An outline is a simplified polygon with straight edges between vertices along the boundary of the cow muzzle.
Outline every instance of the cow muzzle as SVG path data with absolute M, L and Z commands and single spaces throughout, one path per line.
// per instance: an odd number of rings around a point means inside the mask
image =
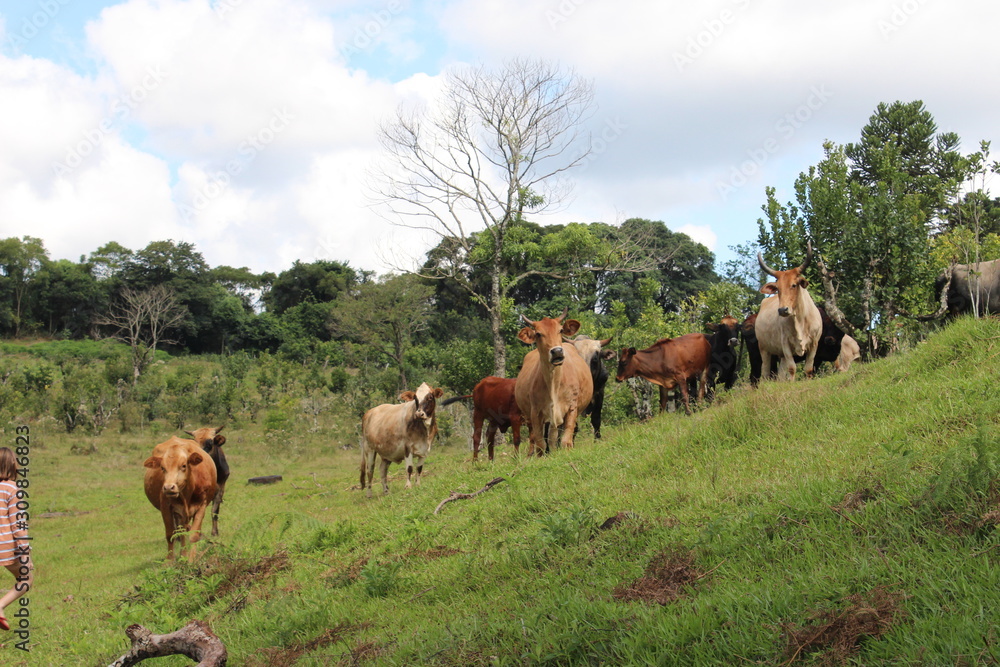
M 565 358 L 564 349 L 560 346 L 550 348 L 549 353 L 549 357 L 550 363 L 554 366 L 558 366 L 562 364 Z
M 174 499 L 180 495 L 180 491 L 176 485 L 163 485 L 163 493 L 167 498 Z
M 780 307 L 777 312 L 779 316 L 783 317 L 787 317 L 792 314 L 790 309 L 787 307 Z

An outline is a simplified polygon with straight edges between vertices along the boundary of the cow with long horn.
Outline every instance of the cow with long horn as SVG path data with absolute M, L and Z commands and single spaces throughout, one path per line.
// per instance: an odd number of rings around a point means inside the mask
M 822 317 L 807 289 L 809 283 L 802 274 L 812 260 L 811 242 L 807 247 L 806 259 L 800 266 L 782 271 L 776 270 L 768 266 L 759 252 L 758 259 L 761 269 L 776 279 L 760 287 L 760 291 L 767 295 L 776 295 L 776 298 L 766 298 L 761 304 L 756 321 L 755 328 L 763 371 L 770 375 L 772 356 L 780 359 L 778 378 L 794 379 L 796 366 L 794 356 L 805 357 L 804 372 L 808 378 L 813 375 L 815 358 L 822 332 Z

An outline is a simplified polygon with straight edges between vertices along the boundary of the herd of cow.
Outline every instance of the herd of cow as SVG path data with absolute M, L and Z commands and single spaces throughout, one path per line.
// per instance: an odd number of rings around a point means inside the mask
M 694 333 L 657 341 L 647 349 L 623 348 L 618 354 L 617 382 L 639 376 L 660 387 L 660 408 L 665 410 L 667 390 L 678 389 L 686 411 L 690 415 L 690 389 L 696 389 L 699 401 L 718 383 L 731 388 L 735 382 L 740 338 L 748 351 L 752 384 L 765 375 L 793 379 L 797 361 L 804 361 L 805 374 L 812 375 L 815 365 L 829 360 L 841 371 L 860 356 L 858 344 L 834 326 L 825 312 L 812 301 L 802 273 L 812 258 L 811 246 L 802 265 L 785 271 L 773 270 L 757 255 L 762 269 L 776 279 L 760 288 L 763 293 L 777 296 L 763 300 L 758 312 L 741 323 L 729 316 L 710 326 L 711 334 Z M 517 338 L 534 348 L 526 355 L 516 380 L 489 376 L 478 383 L 470 395 L 447 399 L 442 406 L 461 399 L 473 399 L 473 459 L 478 458 L 484 422 L 489 456 L 493 461 L 496 432 L 512 429 L 514 453 L 519 453 L 521 424 L 528 425 L 529 455 L 542 454 L 557 445 L 572 448 L 578 419 L 590 413 L 596 439 L 601 437 L 601 415 L 608 372 L 603 363 L 617 355 L 606 348 L 611 339 L 597 340 L 579 334 L 580 322 L 566 318 L 568 309 L 558 317 L 532 321 L 523 316 L 524 325 Z M 212 535 L 218 535 L 218 515 L 229 473 L 220 426 L 188 432 L 192 439 L 174 437 L 156 446 L 145 464 L 145 492 L 150 502 L 161 512 L 168 545 L 168 558 L 173 558 L 174 543 L 189 538 L 192 559 L 207 509 L 212 504 Z M 361 486 L 371 498 L 376 457 L 380 462 L 382 489 L 386 494 L 389 463 L 405 463 L 407 489 L 420 480 L 424 461 L 437 433 L 436 406 L 444 391 L 425 384 L 400 395 L 401 403 L 377 405 L 363 415 L 360 475 Z

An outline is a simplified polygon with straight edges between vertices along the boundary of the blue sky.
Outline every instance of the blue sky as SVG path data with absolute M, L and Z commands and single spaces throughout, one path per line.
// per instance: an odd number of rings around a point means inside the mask
M 433 101 L 448 67 L 528 56 L 553 61 L 594 82 L 596 106 L 588 124 L 594 151 L 585 168 L 569 174 L 574 193 L 558 211 L 536 219 L 543 224 L 574 221 L 619 223 L 632 216 L 660 220 L 708 245 L 722 261 L 732 256 L 727 247 L 753 240 L 766 185 L 788 199 L 796 175 L 821 159 L 823 141 L 853 142 L 879 102 L 923 100 L 942 130 L 958 132 L 968 153 L 995 136 L 999 92 L 990 83 L 1000 59 L 991 32 L 1000 22 L 1000 6 L 985 1 L 875 0 L 805 3 L 788 0 L 717 0 L 704 3 L 640 0 L 380 0 L 372 3 L 347 0 L 6 0 L 0 6 L 0 236 L 39 235 L 54 258 L 78 258 L 112 239 L 134 249 L 164 238 L 194 242 L 209 262 L 280 272 L 296 260 L 335 259 L 382 273 L 420 259 L 437 238 L 390 224 L 366 196 L 366 175 L 381 155 L 375 129 L 401 105 Z

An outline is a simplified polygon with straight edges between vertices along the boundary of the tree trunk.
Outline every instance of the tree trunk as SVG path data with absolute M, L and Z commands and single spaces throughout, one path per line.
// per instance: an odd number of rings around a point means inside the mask
M 490 299 L 488 308 L 491 322 L 491 330 L 494 347 L 494 376 L 506 378 L 506 348 L 502 328 L 503 321 L 502 300 L 500 285 L 502 276 L 498 257 L 492 267 Z
M 129 626 L 125 631 L 132 643 L 131 649 L 108 667 L 129 667 L 150 658 L 174 655 L 183 655 L 199 661 L 197 667 L 225 667 L 227 662 L 227 651 L 221 640 L 214 634 L 206 623 L 200 620 L 193 620 L 184 627 L 172 633 L 163 635 L 153 635 L 149 630 L 138 624 Z

